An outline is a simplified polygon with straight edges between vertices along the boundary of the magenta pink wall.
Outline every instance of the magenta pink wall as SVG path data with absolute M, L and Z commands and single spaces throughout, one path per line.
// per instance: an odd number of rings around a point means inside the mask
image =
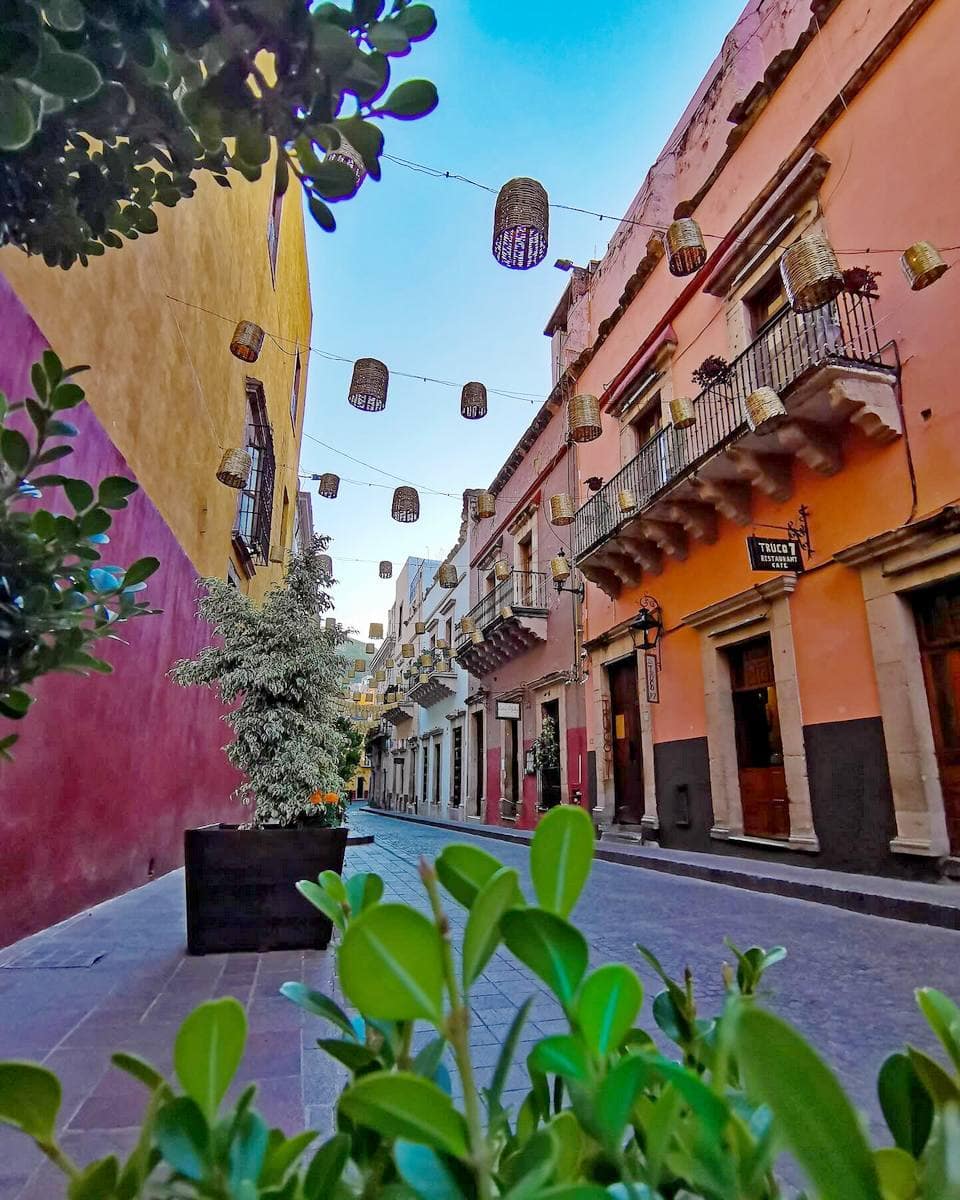
M 94 903 L 146 882 L 150 864 L 158 875 L 181 865 L 183 829 L 216 820 L 237 820 L 242 809 L 228 798 L 238 778 L 220 749 L 228 739 L 220 705 L 208 690 L 176 688 L 165 676 L 174 660 L 193 653 L 210 639 L 208 629 L 195 619 L 196 571 L 147 495 L 139 491 L 116 517 L 103 561 L 125 565 L 148 553 L 162 562 L 145 595 L 164 613 L 127 624 L 119 630 L 129 644 L 103 641 L 99 652 L 115 666 L 113 676 L 55 674 L 41 679 L 33 690 L 36 700 L 27 718 L 16 726 L 15 762 L 0 765 L 0 946 L 64 918 Z M 47 343 L 4 279 L 0 276 L 0 389 L 13 401 L 29 393 L 29 367 Z M 75 454 L 62 463 L 64 473 L 94 481 L 108 474 L 134 475 L 86 404 L 65 414 L 79 429 Z M 79 379 L 89 389 L 105 385 L 90 373 Z M 14 731 L 14 723 L 0 719 L 3 732 Z M 149 396 L 130 403 L 153 402 Z

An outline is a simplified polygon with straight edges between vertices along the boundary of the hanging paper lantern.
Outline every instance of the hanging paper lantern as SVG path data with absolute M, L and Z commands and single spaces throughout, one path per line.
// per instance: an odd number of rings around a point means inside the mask
M 404 643 L 401 647 L 401 654 L 403 659 L 411 659 L 414 655 L 414 647 L 412 643 Z
M 937 249 L 928 241 L 920 241 L 910 246 L 900 258 L 900 265 L 912 291 L 922 290 L 940 278 L 949 267 Z
M 478 382 L 468 382 L 462 387 L 460 411 L 463 417 L 467 419 L 479 419 L 486 416 L 488 406 L 486 386 Z
M 332 558 L 328 555 L 322 554 L 317 557 L 318 569 L 323 573 L 329 576 L 333 575 L 333 567 Z
M 381 683 L 386 681 L 386 672 L 382 669 L 380 669 L 375 672 L 375 682 Z
M 379 577 L 382 579 L 391 579 L 392 577 L 393 569 L 392 562 L 388 560 L 381 560 L 379 566 Z
M 400 523 L 411 523 L 419 520 L 420 510 L 419 497 L 415 488 L 407 486 L 401 486 L 394 491 L 392 504 L 391 515 L 394 520 Z
M 599 400 L 596 396 L 585 394 L 573 397 L 569 403 L 569 423 L 570 435 L 573 441 L 579 443 L 589 442 L 601 436 L 602 429 L 601 425 Z
M 374 358 L 359 358 L 355 363 L 347 401 L 354 407 L 362 411 L 373 412 L 381 411 L 386 407 L 389 376 L 388 369 L 384 363 Z
M 365 669 L 365 660 L 361 658 L 357 658 L 354 663 L 354 669 L 358 672 L 363 672 Z
M 252 469 L 252 459 L 247 451 L 237 448 L 225 450 L 215 477 L 226 486 L 239 490 L 245 487 L 249 479 Z
M 504 620 L 508 620 L 512 618 L 514 614 L 511 605 L 505 605 L 500 608 L 500 617 Z
M 631 489 L 621 489 L 618 493 L 617 501 L 620 512 L 625 514 L 636 510 L 638 506 L 635 494 Z
M 356 186 L 358 190 L 366 176 L 366 168 L 362 158 L 357 151 L 341 133 L 339 147 L 326 153 L 323 162 L 338 162 L 348 167 L 354 176 Z
M 475 500 L 475 514 L 477 519 L 488 519 L 495 516 L 496 508 L 496 498 L 493 493 L 484 490 L 477 493 Z
M 442 563 L 438 570 L 437 577 L 439 585 L 443 588 L 447 589 L 451 589 L 456 587 L 459 581 L 457 569 L 452 563 Z
M 449 651 L 449 645 L 446 639 L 437 639 L 435 643 L 435 651 Z
M 327 617 L 325 620 L 325 628 L 328 630 L 336 630 L 337 626 L 336 618 L 331 617 Z
M 765 435 L 771 433 L 787 419 L 787 412 L 777 392 L 769 387 L 760 387 L 753 391 L 747 398 L 745 402 L 746 419 L 750 430 L 759 435 Z
M 233 355 L 244 362 L 251 363 L 256 362 L 261 351 L 265 335 L 263 329 L 254 323 L 247 321 L 241 321 L 237 325 L 230 343 L 230 350 Z
M 511 269 L 525 270 L 540 264 L 548 250 L 549 204 L 547 193 L 540 183 L 526 176 L 509 180 L 500 190 L 495 207 L 492 251 L 499 264 Z
M 550 507 L 551 511 L 550 522 L 556 526 L 565 526 L 573 523 L 575 519 L 575 510 L 571 497 L 566 493 L 561 493 L 550 497 Z
M 827 240 L 819 235 L 809 235 L 801 238 L 786 250 L 780 260 L 780 273 L 789 302 L 795 312 L 809 312 L 832 301 L 844 289 L 844 280 L 835 253 Z
M 365 644 L 365 654 L 371 655 L 376 652 L 376 648 L 375 644 L 371 642 Z
M 680 397 L 670 400 L 670 407 L 671 419 L 675 429 L 683 430 L 696 424 L 696 415 L 694 403 L 689 397 Z
M 500 557 L 493 563 L 493 571 L 495 578 L 499 581 L 504 581 L 510 578 L 512 571 L 511 565 L 508 559 L 504 557 Z
M 552 577 L 555 582 L 562 583 L 568 579 L 571 573 L 570 563 L 563 553 L 551 559 L 551 569 Z
M 422 667 L 429 667 L 433 665 L 433 655 L 428 652 L 424 652 L 419 657 L 419 662 Z
M 393 658 L 388 658 L 385 663 L 386 668 L 389 670 L 395 669 L 396 665 L 396 660 Z
M 426 633 L 426 623 L 422 621 L 417 621 L 415 624 L 415 635 L 422 635 Z
M 686 276 L 700 269 L 706 261 L 707 253 L 702 233 L 697 221 L 689 217 L 676 220 L 669 226 L 666 236 L 666 243 L 669 271 L 675 276 Z
M 318 495 L 322 498 L 335 499 L 338 494 L 340 483 L 340 477 L 334 473 L 325 473 L 320 476 L 318 483 Z
M 470 636 L 472 644 L 477 645 L 483 644 L 484 640 L 483 634 L 477 629 L 475 629 Z
M 476 631 L 477 627 L 475 618 L 465 615 L 460 622 L 461 629 L 464 635 L 471 635 Z
M 368 637 L 375 639 L 382 639 L 383 635 L 383 627 L 382 623 L 376 622 L 371 622 L 369 628 Z

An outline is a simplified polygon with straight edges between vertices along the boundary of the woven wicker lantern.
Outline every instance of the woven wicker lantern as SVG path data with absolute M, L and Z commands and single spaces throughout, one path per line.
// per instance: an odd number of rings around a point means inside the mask
M 476 631 L 477 627 L 475 618 L 467 615 L 461 618 L 460 626 L 464 635 L 471 635 Z
M 317 563 L 319 570 L 323 573 L 331 577 L 333 573 L 333 566 L 332 559 L 329 555 L 323 554 L 318 556 Z
M 265 335 L 263 329 L 254 323 L 247 321 L 241 321 L 237 325 L 230 343 L 230 350 L 233 355 L 244 362 L 251 363 L 256 362 L 261 351 Z
M 460 409 L 462 417 L 472 420 L 486 417 L 488 406 L 486 385 L 475 381 L 467 383 L 462 387 Z
M 388 560 L 381 560 L 379 567 L 379 577 L 382 579 L 391 579 L 393 571 L 392 562 Z
M 637 509 L 638 506 L 635 494 L 631 489 L 621 489 L 618 493 L 617 500 L 618 508 L 621 513 L 630 513 Z
M 419 657 L 419 664 L 423 667 L 431 667 L 433 664 L 433 655 L 429 652 L 423 652 Z
M 404 643 L 401 647 L 401 655 L 403 659 L 411 659 L 414 655 L 414 647 L 412 643 Z
M 598 397 L 587 394 L 572 397 L 569 403 L 569 423 L 570 435 L 573 441 L 579 443 L 588 442 L 600 437 L 602 430 L 600 418 L 600 407 Z
M 332 617 L 327 617 L 325 620 L 325 629 L 329 631 L 335 630 L 337 626 L 336 618 Z
M 429 682 L 430 676 L 429 672 L 423 671 L 418 674 L 418 684 L 424 684 Z
M 830 302 L 843 290 L 844 280 L 835 253 L 827 240 L 817 235 L 809 235 L 799 239 L 784 252 L 780 260 L 780 273 L 790 305 L 797 312 L 809 312 Z
M 459 581 L 457 569 L 452 563 L 442 563 L 438 570 L 437 577 L 439 584 L 442 588 L 449 589 L 455 588 Z
M 318 483 L 318 494 L 321 498 L 334 499 L 337 497 L 340 484 L 340 477 L 334 473 L 325 473 L 320 476 Z
M 688 217 L 676 220 L 667 228 L 666 243 L 669 271 L 675 276 L 686 276 L 700 269 L 706 261 L 707 253 L 702 232 L 696 220 Z
M 391 512 L 392 519 L 400 523 L 411 523 L 419 520 L 420 510 L 419 497 L 415 488 L 407 486 L 401 486 L 394 491 Z
M 347 401 L 354 407 L 362 411 L 373 412 L 381 411 L 386 407 L 389 376 L 388 369 L 384 363 L 374 358 L 359 358 L 355 363 Z
M 393 658 L 387 658 L 385 662 L 385 666 L 387 670 L 391 670 L 395 669 L 396 665 L 396 660 Z
M 252 469 L 252 458 L 244 449 L 235 448 L 224 451 L 216 476 L 219 481 L 229 487 L 236 489 L 241 489 L 245 487 L 249 479 Z
M 368 636 L 373 639 L 382 639 L 383 635 L 383 627 L 382 623 L 376 622 L 371 622 L 369 626 Z
M 504 581 L 510 578 L 512 570 L 509 560 L 504 557 L 500 557 L 493 563 L 493 573 L 496 580 L 500 581 Z
M 437 639 L 435 643 L 435 651 L 449 651 L 449 644 L 446 639 Z
M 352 692 L 352 698 L 353 702 L 358 703 L 362 702 L 363 697 L 363 693 L 359 692 Z
M 678 397 L 670 400 L 670 409 L 671 419 L 675 429 L 682 430 L 690 427 L 696 424 L 696 413 L 694 404 L 692 399 L 688 397 Z
M 365 669 L 365 660 L 362 658 L 357 658 L 354 663 L 354 669 L 358 672 L 363 672 Z
M 554 582 L 563 583 L 570 577 L 571 571 L 570 563 L 565 554 L 561 554 L 551 559 L 551 572 Z
M 470 637 L 472 644 L 477 645 L 483 644 L 484 640 L 483 634 L 477 628 L 471 633 Z
M 353 174 L 358 190 L 367 174 L 362 158 L 353 146 L 340 134 L 340 147 L 327 153 L 324 158 L 323 162 L 338 162 L 348 167 Z
M 386 673 L 384 669 L 380 669 L 375 672 L 375 681 L 378 683 L 382 683 L 386 681 Z
M 940 278 L 947 270 L 948 266 L 936 248 L 928 241 L 920 241 L 910 246 L 900 258 L 900 265 L 912 291 L 922 290 Z
M 481 520 L 491 518 L 495 516 L 496 508 L 496 498 L 494 494 L 488 491 L 481 491 L 477 493 L 475 500 L 475 510 L 476 518 Z
M 417 621 L 415 624 L 415 635 L 422 635 L 426 633 L 426 623 L 422 621 Z
M 539 264 L 548 252 L 549 204 L 547 193 L 540 183 L 528 177 L 517 177 L 504 184 L 498 195 L 495 207 L 492 250 L 495 258 L 503 266 L 516 270 L 526 270 Z
M 753 391 L 747 398 L 745 402 L 746 419 L 750 430 L 759 435 L 765 435 L 771 433 L 787 419 L 787 412 L 777 392 L 768 387 L 760 387 Z
M 565 526 L 573 523 L 575 519 L 575 510 L 571 497 L 566 493 L 561 493 L 550 497 L 550 523 L 556 526 Z
M 370 642 L 365 644 L 365 653 L 372 656 L 376 651 L 376 647 L 374 643 Z
M 500 608 L 499 613 L 501 619 L 508 620 L 512 618 L 514 614 L 512 607 L 509 605 L 505 605 Z

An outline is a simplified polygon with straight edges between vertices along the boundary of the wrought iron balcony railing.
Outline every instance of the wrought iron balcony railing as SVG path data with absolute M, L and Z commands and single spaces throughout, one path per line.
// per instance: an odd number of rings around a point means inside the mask
M 681 431 L 670 425 L 654 435 L 628 464 L 578 509 L 574 529 L 574 551 L 577 561 L 608 539 L 621 523 L 636 516 L 676 482 L 694 472 L 707 458 L 748 432 L 743 405 L 747 396 L 761 385 L 771 387 L 782 395 L 810 370 L 827 364 L 883 365 L 870 298 L 842 293 L 836 301 L 804 315 L 787 309 L 776 315 L 715 383 L 704 389 L 695 399 L 696 424 Z M 630 513 L 621 512 L 617 498 L 622 490 L 630 491 L 638 507 Z
M 507 579 L 499 582 L 494 589 L 484 595 L 470 611 L 468 617 L 474 620 L 478 629 L 484 632 L 500 618 L 501 610 L 505 607 L 521 612 L 547 613 L 547 576 L 545 572 L 513 571 Z M 458 639 L 458 645 L 465 643 L 470 636 L 461 632 Z

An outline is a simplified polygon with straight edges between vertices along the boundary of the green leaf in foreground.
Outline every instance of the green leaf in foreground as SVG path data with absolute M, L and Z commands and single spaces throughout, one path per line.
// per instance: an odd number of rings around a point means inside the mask
M 241 1061 L 245 1047 L 247 1026 L 245 1012 L 242 1005 L 231 996 L 203 1003 L 186 1018 L 177 1035 L 174 1050 L 174 1066 L 180 1082 L 187 1094 L 195 1100 L 208 1121 L 212 1121 Z
M 434 1083 L 416 1075 L 404 1072 L 370 1074 L 358 1080 L 342 1094 L 339 1106 L 341 1112 L 355 1123 L 374 1130 L 387 1137 L 397 1137 L 428 1146 L 455 1156 L 465 1157 L 469 1154 L 465 1121 L 448 1096 Z
M 56 1118 L 61 1102 L 61 1087 L 58 1079 L 52 1072 L 29 1062 L 8 1061 L 0 1063 L 0 1122 L 14 1126 L 39 1141 L 48 1142 L 53 1138 Z
M 532 840 L 530 856 L 530 871 L 538 901 L 542 908 L 564 917 L 572 910 L 590 872 L 594 852 L 595 834 L 592 821 L 586 811 L 578 806 L 563 805 L 553 809 L 540 821 Z
M 395 1020 L 428 1019 L 438 1023 L 442 1020 L 443 971 L 439 933 L 431 921 L 421 914 L 400 904 L 375 904 L 350 923 L 343 938 L 338 957 L 341 985 L 345 994 L 358 1009 L 368 1016 Z

